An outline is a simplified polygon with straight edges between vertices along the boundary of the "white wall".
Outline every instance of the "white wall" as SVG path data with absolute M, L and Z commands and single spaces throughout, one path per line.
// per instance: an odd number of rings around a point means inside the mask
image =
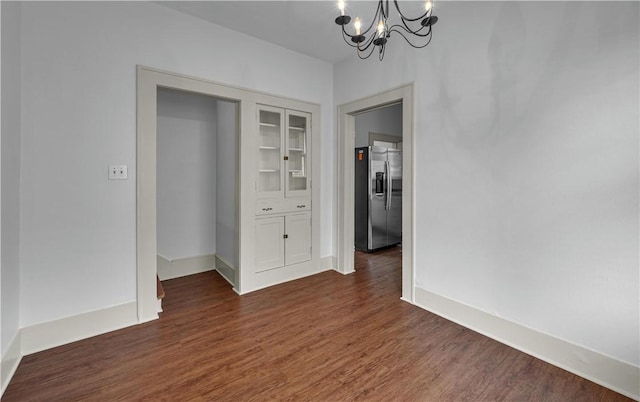
M 331 255 L 332 187 L 334 137 L 328 134 L 333 130 L 332 83 L 331 65 L 181 14 L 157 4 L 142 2 L 24 2 L 23 7 L 23 39 L 22 52 L 23 88 L 21 244 L 21 325 L 26 326 L 136 300 L 136 270 L 135 237 L 136 63 L 147 66 L 322 104 L 322 158 L 327 168 L 322 177 L 321 256 Z M 130 180 L 107 181 L 108 164 L 128 164 Z
M 215 98 L 201 95 L 164 89 L 158 89 L 157 100 L 157 240 L 158 254 L 169 260 L 215 254 L 216 238 L 216 169 L 217 103 Z
M 1 79 L 2 83 L 1 92 L 1 158 L 1 234 L 1 260 L 1 287 L 0 356 L 4 357 L 10 344 L 14 339 L 19 329 L 20 281 L 20 258 L 19 254 L 20 218 L 20 158 L 21 114 L 20 45 L 21 5 L 15 2 L 1 2 L 2 18 L 1 24 L 2 36 Z
M 369 133 L 374 132 L 380 134 L 384 134 L 401 137 L 402 135 L 402 103 L 358 114 L 355 118 L 355 147 L 365 147 L 369 145 Z
M 639 173 L 639 3 L 613 2 L 440 2 L 435 12 L 440 18 L 432 42 L 426 49 L 414 49 L 392 36 L 384 61 L 351 59 L 335 66 L 334 94 L 337 105 L 413 81 L 416 89 L 415 190 L 415 267 L 418 287 L 638 366 L 639 362 L 638 215 Z
M 238 232 L 236 220 L 238 214 L 237 185 L 238 176 L 237 161 L 237 129 L 238 107 L 236 103 L 219 100 L 217 104 L 218 115 L 217 124 L 216 171 L 217 190 L 216 195 L 216 254 L 227 262 L 233 264 L 234 269 L 238 267 Z

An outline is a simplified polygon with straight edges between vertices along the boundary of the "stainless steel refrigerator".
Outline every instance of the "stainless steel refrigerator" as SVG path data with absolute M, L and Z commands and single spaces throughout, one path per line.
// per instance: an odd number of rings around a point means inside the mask
M 402 237 L 402 152 L 396 149 L 374 146 L 355 148 L 355 249 L 363 251 L 371 251 L 376 249 L 401 243 Z

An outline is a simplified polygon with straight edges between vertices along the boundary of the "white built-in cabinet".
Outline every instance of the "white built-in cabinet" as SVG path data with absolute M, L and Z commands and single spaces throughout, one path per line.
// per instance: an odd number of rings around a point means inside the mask
M 256 236 L 258 240 L 256 244 L 256 271 L 259 272 L 311 260 L 311 216 L 309 212 L 270 217 L 256 218 Z
M 257 189 L 258 199 L 273 198 L 310 198 L 309 150 L 309 137 L 311 117 L 309 113 L 295 111 L 267 106 L 259 106 L 258 113 L 258 170 Z
M 311 200 L 311 171 L 310 167 L 311 155 L 310 139 L 311 113 L 264 105 L 257 105 L 257 136 L 256 215 L 255 228 L 256 240 L 255 259 L 256 273 L 301 263 L 312 259 L 311 248 L 312 243 Z

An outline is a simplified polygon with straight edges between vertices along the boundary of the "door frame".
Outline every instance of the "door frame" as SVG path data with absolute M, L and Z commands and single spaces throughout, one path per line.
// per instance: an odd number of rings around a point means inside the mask
M 252 94 L 248 91 L 196 78 L 137 65 L 137 104 L 136 207 L 136 245 L 137 305 L 138 320 L 141 324 L 158 318 L 156 285 L 157 265 L 157 250 L 156 181 L 157 171 L 156 167 L 157 123 L 157 91 L 158 87 L 206 95 L 238 103 L 237 146 L 236 144 L 238 182 L 236 183 L 237 195 L 236 226 L 238 230 L 237 241 L 238 265 L 234 270 L 234 283 L 235 289 L 240 285 L 242 260 L 242 242 L 243 234 L 247 233 L 243 209 L 242 194 L 247 190 L 243 188 L 242 171 L 242 147 L 245 146 L 241 135 L 244 128 L 251 124 L 253 115 L 249 109 Z
M 354 174 L 353 151 L 355 147 L 355 115 L 362 112 L 373 110 L 396 103 L 402 102 L 403 173 L 402 184 L 403 188 L 402 215 L 402 299 L 414 304 L 414 240 L 415 236 L 414 219 L 414 141 L 415 137 L 414 102 L 414 83 L 406 85 L 344 104 L 338 107 L 338 207 L 336 227 L 337 231 L 337 270 L 345 275 L 354 272 Z

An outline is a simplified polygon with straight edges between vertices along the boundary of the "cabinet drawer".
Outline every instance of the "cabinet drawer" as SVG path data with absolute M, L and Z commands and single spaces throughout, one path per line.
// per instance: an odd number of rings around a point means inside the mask
M 284 213 L 291 212 L 306 211 L 311 210 L 311 201 L 307 199 L 303 199 L 301 200 L 282 200 L 266 201 L 258 202 L 256 206 L 256 215 L 263 215 Z

